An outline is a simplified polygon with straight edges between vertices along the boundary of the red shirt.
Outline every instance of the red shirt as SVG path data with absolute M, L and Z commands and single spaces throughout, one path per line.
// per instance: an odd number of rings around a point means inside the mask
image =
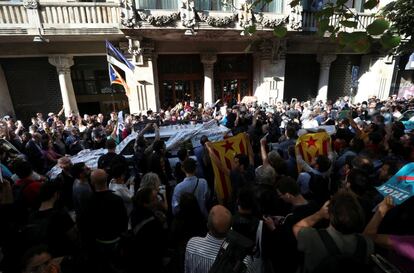
M 27 179 L 21 179 L 16 182 L 16 186 L 19 186 L 27 183 L 28 185 L 24 187 L 23 191 L 22 192 L 24 201 L 31 207 L 34 207 L 36 204 L 36 200 L 39 194 L 41 185 L 42 185 L 41 182 L 34 180 L 26 178 Z

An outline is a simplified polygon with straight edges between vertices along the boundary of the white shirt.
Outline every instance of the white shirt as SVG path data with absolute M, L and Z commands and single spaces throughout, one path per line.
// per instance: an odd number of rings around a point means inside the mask
M 303 119 L 302 127 L 305 129 L 309 129 L 318 127 L 319 125 L 316 119 L 310 119 L 312 120 L 306 119 L 304 121 Z
M 109 185 L 109 189 L 115 192 L 113 193 L 119 196 L 123 199 L 126 208 L 129 216 L 133 208 L 132 198 L 134 195 L 134 184 L 130 185 L 129 190 L 128 188 L 125 184 L 121 184 L 115 183 L 115 179 L 112 179 Z

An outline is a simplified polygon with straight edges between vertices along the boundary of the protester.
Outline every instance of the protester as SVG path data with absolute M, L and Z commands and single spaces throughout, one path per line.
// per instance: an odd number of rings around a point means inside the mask
M 199 178 L 195 177 L 196 167 L 196 160 L 189 158 L 183 162 L 183 170 L 186 174 L 186 178 L 180 183 L 175 187 L 172 199 L 172 210 L 174 214 L 177 214 L 180 208 L 181 197 L 185 194 L 189 194 L 193 195 L 196 199 L 198 203 L 200 210 L 207 219 L 207 202 L 209 198 L 209 191 L 206 180 Z
M 343 263 L 346 260 L 338 260 L 336 266 L 341 266 L 341 272 L 347 272 L 355 270 L 361 271 L 368 262 L 368 259 L 373 252 L 374 248 L 372 241 L 359 235 L 362 231 L 365 223 L 365 219 L 362 209 L 353 194 L 343 191 L 337 193 L 331 200 L 326 202 L 322 208 L 317 212 L 296 223 L 293 227 L 293 232 L 298 242 L 298 249 L 304 252 L 304 272 L 313 272 L 316 270 L 330 270 L 325 272 L 332 272 L 334 265 L 323 261 L 333 255 L 331 247 L 332 243 L 338 250 L 340 254 L 355 258 L 352 263 L 348 260 L 348 264 Z M 320 231 L 312 227 L 323 219 L 329 219 L 330 223 L 328 229 Z
M 373 239 L 382 255 L 403 272 L 410 272 L 414 214 L 412 197 L 398 206 L 387 206 L 385 214 L 383 199 L 375 187 L 382 186 L 404 165 L 414 160 L 414 140 L 409 113 L 414 107 L 414 100 L 391 97 L 382 101 L 374 96 L 363 102 L 353 102 L 349 96 L 326 102 L 314 100 L 285 102 L 279 101 L 272 105 L 254 102 L 240 103 L 228 93 L 214 104 L 196 107 L 198 102 L 179 101 L 174 106 L 138 114 L 116 113 L 106 116 L 101 113 L 79 116 L 73 112 L 67 117 L 50 113 L 36 113 L 28 124 L 8 116 L 0 124 L 0 161 L 3 180 L 0 189 L 0 271 L 14 273 L 25 250 L 22 233 L 36 219 L 56 223 L 49 214 L 63 215 L 45 241 L 49 250 L 34 251 L 24 263 L 25 272 L 43 271 L 43 267 L 35 268 L 39 258 L 45 266 L 57 256 L 65 254 L 65 261 L 49 268 L 65 271 L 68 260 L 84 259 L 84 263 L 75 264 L 71 272 L 184 272 L 208 272 L 230 227 L 257 244 L 246 259 L 254 260 L 256 269 L 262 272 L 295 272 L 302 264 L 304 272 L 313 272 L 333 257 L 329 256 L 318 232 L 331 222 L 327 232 L 341 251 L 365 270 L 365 258 L 373 251 L 371 242 L 366 240 L 363 258 L 355 253 L 362 230 Z M 199 144 L 187 141 L 168 150 L 170 143 L 162 136 L 166 126 L 173 125 L 178 130 L 201 121 L 226 125 L 231 134 L 248 133 L 246 150 L 237 152 L 226 145 L 225 157 L 209 148 L 218 136 L 212 131 L 204 132 Z M 331 138 L 326 151 L 308 149 L 298 153 L 298 135 L 326 130 Z M 93 174 L 82 160 L 97 150 L 106 147 L 108 152 L 87 162 L 88 166 L 98 165 Z M 74 248 L 68 242 L 67 231 L 79 227 L 80 237 Z M 120 148 L 134 156 L 118 155 L 117 143 L 134 135 L 134 147 L 128 143 Z M 357 271 L 350 262 L 344 267 L 341 261 L 334 270 Z M 330 199 L 329 212 L 317 210 Z M 208 229 L 210 234 L 205 237 L 207 214 L 211 207 Z M 50 189 L 46 195 L 41 193 L 42 184 L 47 180 L 44 189 Z M 177 154 L 180 164 L 170 163 Z M 314 160 L 305 161 L 307 151 Z M 10 146 L 15 146 L 22 154 L 16 153 Z M 312 229 L 315 219 L 322 219 Z M 384 249 L 394 252 L 386 256 Z M 131 188 L 133 180 L 139 186 Z M 213 207 L 219 203 L 227 207 Z M 76 156 L 58 158 L 67 154 Z M 62 171 L 56 171 L 55 163 Z
M 207 225 L 208 229 L 208 233 L 206 237 L 194 237 L 188 242 L 185 255 L 185 268 L 184 272 L 189 273 L 191 272 L 208 273 L 216 257 L 224 239 L 231 227 L 231 219 L 232 221 L 231 213 L 224 206 L 216 206 L 211 209 L 208 217 L 208 221 Z

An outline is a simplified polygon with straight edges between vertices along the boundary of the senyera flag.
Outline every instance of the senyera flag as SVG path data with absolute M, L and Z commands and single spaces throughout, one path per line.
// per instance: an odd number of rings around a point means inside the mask
M 327 132 L 323 131 L 323 132 L 312 133 L 308 133 L 303 135 L 298 138 L 296 143 L 295 150 L 297 156 L 301 156 L 303 160 L 309 164 L 311 164 L 312 160 L 321 155 L 326 155 L 327 157 L 331 148 L 331 138 Z
M 389 195 L 393 198 L 394 204 L 398 205 L 402 203 L 408 199 L 412 196 L 414 196 L 414 163 L 408 163 L 402 167 L 399 171 L 384 184 L 381 186 L 377 187 L 377 189 L 384 197 Z
M 215 178 L 215 188 L 218 200 L 223 201 L 229 200 L 230 195 L 231 197 L 232 188 L 230 179 L 229 174 L 232 168 L 232 162 L 234 161 L 234 157 L 238 154 L 243 154 L 248 155 L 249 151 L 251 151 L 250 142 L 247 135 L 243 133 L 238 134 L 238 135 L 224 139 L 223 141 L 214 142 L 209 144 L 209 152 L 214 154 L 217 157 L 224 168 L 218 168 L 215 161 L 212 159 L 212 164 L 214 172 Z M 222 169 L 226 169 L 225 173 Z M 210 154 L 211 159 L 213 155 Z

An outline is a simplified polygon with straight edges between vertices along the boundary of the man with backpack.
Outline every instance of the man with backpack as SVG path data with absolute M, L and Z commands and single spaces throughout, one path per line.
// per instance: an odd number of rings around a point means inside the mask
M 359 234 L 363 230 L 365 222 L 363 211 L 356 198 L 352 192 L 341 190 L 317 212 L 306 218 L 300 221 L 293 226 L 293 232 L 298 242 L 298 250 L 304 252 L 304 257 L 303 272 L 308 273 L 352 272 L 369 272 L 367 265 L 368 258 L 374 252 L 374 247 L 371 240 Z M 316 229 L 312 227 L 323 219 L 329 219 L 330 224 L 327 229 Z
M 208 214 L 206 205 L 209 195 L 209 191 L 206 179 L 198 178 L 195 176 L 197 165 L 196 161 L 192 158 L 188 158 L 183 162 L 182 167 L 186 175 L 185 179 L 175 187 L 174 192 L 172 198 L 172 208 L 173 214 L 177 214 L 179 210 L 179 206 L 180 200 L 184 195 L 186 199 L 187 198 L 195 198 L 199 205 L 201 211 L 206 219 Z

